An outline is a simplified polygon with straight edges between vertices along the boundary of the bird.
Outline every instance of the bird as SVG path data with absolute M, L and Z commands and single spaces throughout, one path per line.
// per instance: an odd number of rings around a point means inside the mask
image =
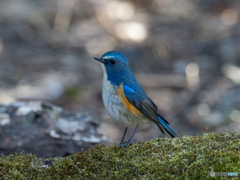
M 169 122 L 161 116 L 158 112 L 158 108 L 156 104 L 149 98 L 143 89 L 137 81 L 131 69 L 128 58 L 120 52 L 116 51 L 110 51 L 103 54 L 101 58 L 93 57 L 93 58 L 101 63 L 103 71 L 102 94 L 102 98 L 104 106 L 107 112 L 112 119 L 117 122 L 124 124 L 126 128 L 125 129 L 120 143 L 118 147 L 124 146 L 127 147 L 132 143 L 134 143 L 133 138 L 136 132 L 139 125 L 145 124 L 149 124 L 159 128 L 162 133 L 165 134 L 164 130 L 173 138 L 178 137 L 174 131 L 169 127 Z M 136 127 L 130 139 L 126 142 L 124 142 L 125 135 L 129 127 Z

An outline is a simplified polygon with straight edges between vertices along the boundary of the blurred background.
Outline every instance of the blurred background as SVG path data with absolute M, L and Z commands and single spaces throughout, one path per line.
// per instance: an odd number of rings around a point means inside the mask
M 93 117 L 101 122 L 98 132 L 112 138 L 114 143 L 120 142 L 125 127 L 113 122 L 104 109 L 101 97 L 102 71 L 100 63 L 93 60 L 93 56 L 99 57 L 106 52 L 112 50 L 120 51 L 130 59 L 130 63 L 137 79 L 149 96 L 158 106 L 160 114 L 169 121 L 173 130 L 180 136 L 201 134 L 207 132 L 239 131 L 240 125 L 240 1 L 230 0 L 133 0 L 126 1 L 116 0 L 14 0 L 0 0 L 0 103 L 8 103 L 16 101 L 42 100 L 56 104 L 71 112 L 82 113 Z M 140 127 L 134 139 L 144 141 L 159 137 L 164 137 L 158 129 L 146 125 Z M 130 136 L 133 130 L 132 128 L 126 135 Z

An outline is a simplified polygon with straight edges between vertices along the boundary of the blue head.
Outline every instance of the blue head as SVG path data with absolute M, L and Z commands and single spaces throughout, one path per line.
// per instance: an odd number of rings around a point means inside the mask
M 94 59 L 101 62 L 104 67 L 106 71 L 107 79 L 110 80 L 111 83 L 116 85 L 120 85 L 123 80 L 128 76 L 131 76 L 132 74 L 128 59 L 123 54 L 116 51 L 110 51 L 106 53 L 100 58 L 94 57 Z

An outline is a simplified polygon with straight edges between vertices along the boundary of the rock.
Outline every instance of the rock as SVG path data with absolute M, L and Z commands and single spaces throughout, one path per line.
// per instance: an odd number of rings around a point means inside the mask
M 32 101 L 30 102 L 18 102 L 0 105 L 0 154 L 8 155 L 11 153 L 18 151 L 25 151 L 29 153 L 36 154 L 37 157 L 47 157 L 66 156 L 83 150 L 87 150 L 90 146 L 97 144 L 105 143 L 109 142 L 106 136 L 97 133 L 97 127 L 99 126 L 99 122 L 86 115 L 69 113 L 57 106 L 48 103 L 36 101 Z

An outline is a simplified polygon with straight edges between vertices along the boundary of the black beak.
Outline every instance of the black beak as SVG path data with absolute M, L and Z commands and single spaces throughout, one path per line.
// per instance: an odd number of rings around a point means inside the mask
M 93 56 L 94 59 L 101 62 L 101 63 L 105 63 L 105 62 L 102 58 L 94 57 Z

